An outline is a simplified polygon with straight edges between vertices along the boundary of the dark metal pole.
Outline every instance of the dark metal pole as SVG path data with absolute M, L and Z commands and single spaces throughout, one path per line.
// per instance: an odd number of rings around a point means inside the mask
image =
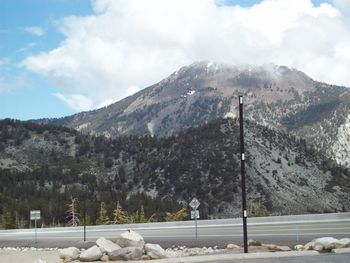
M 84 202 L 84 243 L 86 240 L 86 197 L 85 195 Z
M 240 132 L 240 140 L 241 160 L 241 175 L 242 183 L 241 181 L 242 193 L 242 202 L 243 222 L 243 229 L 244 249 L 244 253 L 248 253 L 247 231 L 247 216 L 246 199 L 246 195 L 245 174 L 245 164 L 244 143 L 244 139 L 243 118 L 243 96 L 239 96 L 239 112 Z

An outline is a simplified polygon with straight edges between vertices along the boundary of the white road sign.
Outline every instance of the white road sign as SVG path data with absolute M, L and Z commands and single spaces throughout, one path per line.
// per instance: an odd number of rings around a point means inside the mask
M 41 217 L 40 210 L 31 210 L 30 213 L 30 220 L 40 220 L 40 215 Z
M 195 210 L 199 207 L 200 203 L 197 198 L 193 198 L 189 204 L 192 209 Z
M 199 211 L 200 210 L 194 210 L 192 211 L 191 212 L 191 219 L 195 219 L 195 215 L 197 220 L 198 219 L 200 218 Z

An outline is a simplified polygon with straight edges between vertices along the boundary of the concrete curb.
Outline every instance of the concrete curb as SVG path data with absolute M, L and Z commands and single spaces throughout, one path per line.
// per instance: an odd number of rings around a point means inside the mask
M 196 263 L 213 261 L 217 262 L 226 260 L 241 259 L 248 259 L 271 258 L 295 257 L 308 256 L 313 256 L 321 254 L 316 251 L 290 251 L 288 252 L 267 252 L 259 253 L 237 254 L 225 254 L 209 255 L 193 256 L 177 258 L 171 258 L 148 261 L 146 262 L 159 263 Z M 142 261 L 127 261 L 135 263 L 138 262 L 144 262 Z

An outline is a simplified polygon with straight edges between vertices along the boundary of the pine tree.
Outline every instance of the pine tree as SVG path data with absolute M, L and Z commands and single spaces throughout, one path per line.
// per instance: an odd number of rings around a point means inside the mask
M 96 222 L 99 225 L 104 225 L 109 223 L 110 222 L 109 218 L 106 204 L 103 202 L 101 202 L 100 209 L 99 217 Z
M 2 225 L 4 229 L 11 229 L 15 228 L 15 224 L 13 218 L 11 216 L 10 212 L 6 209 L 4 207 L 3 211 L 2 220 Z
M 79 225 L 80 224 L 79 215 L 77 212 L 77 209 L 78 201 L 75 197 L 74 199 L 71 195 L 71 201 L 68 205 L 68 209 L 66 213 L 68 214 L 67 219 L 69 220 L 68 223 L 69 226 L 73 226 L 74 227 Z
M 145 216 L 143 204 L 141 207 L 139 219 L 139 223 L 147 223 L 148 220 L 147 219 Z
M 116 224 L 125 224 L 129 223 L 129 220 L 127 216 L 125 211 L 122 208 L 118 200 L 117 204 L 117 208 L 116 208 L 113 213 L 114 217 L 113 223 Z

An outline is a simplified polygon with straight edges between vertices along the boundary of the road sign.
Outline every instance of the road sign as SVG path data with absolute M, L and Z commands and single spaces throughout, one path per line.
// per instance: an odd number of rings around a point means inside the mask
M 192 209 L 195 210 L 199 207 L 200 203 L 197 198 L 193 198 L 189 204 Z
M 199 211 L 200 210 L 194 210 L 192 211 L 191 212 L 191 219 L 195 219 L 195 215 L 197 220 L 198 219 L 200 218 Z
M 31 210 L 30 213 L 30 220 L 40 220 L 40 215 L 41 217 L 40 210 Z

